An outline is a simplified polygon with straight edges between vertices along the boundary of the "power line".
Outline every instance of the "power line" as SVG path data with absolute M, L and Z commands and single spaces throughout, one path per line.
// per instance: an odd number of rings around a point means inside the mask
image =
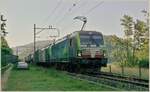
M 78 10 L 82 8 L 83 6 L 87 5 L 88 1 L 84 1 L 86 2 L 82 2 L 78 8 L 76 10 Z M 66 29 L 67 27 L 67 29 L 71 28 L 71 26 L 75 21 L 72 22 L 67 25 L 69 26 L 66 26 L 62 29 Z M 77 12 L 78 11 L 76 11 L 76 12 Z M 75 15 L 75 14 L 74 13 L 74 15 Z
M 77 0 L 79 1 L 75 0 L 77 1 L 73 3 L 73 4 L 63 16 L 59 21 L 56 21 L 56 24 L 60 23 L 63 19 L 64 20 L 68 13 L 69 12 L 71 12 L 76 5 L 77 7 L 77 4 L 82 0 Z M 51 16 L 54 12 L 55 14 L 55 12 L 58 8 L 59 6 L 62 2 L 62 0 L 60 0 L 56 6 L 50 14 L 45 20 L 46 23 L 50 17 L 51 19 Z M 59 17 L 56 17 L 52 19 L 58 18 Z M 41 31 L 43 31 L 42 29 Z M 84 3 L 84 5 L 85 5 L 85 4 Z M 80 8 L 80 7 L 79 6 L 79 8 Z
M 45 21 L 46 23 L 45 24 L 49 21 L 47 20 L 52 17 L 52 16 L 61 4 L 62 2 L 62 0 L 59 0 L 59 1 L 56 6 L 48 16 L 48 18 L 47 16 L 43 22 L 43 25 L 44 24 Z M 42 30 L 37 33 L 39 33 L 43 31 L 45 29 L 40 29 Z M 44 25 L 42 26 L 45 27 L 47 25 Z
M 81 0 L 78 1 L 73 3 L 72 5 L 62 17 L 62 18 L 57 21 L 56 22 L 56 26 L 59 22 L 60 24 L 66 17 L 69 13 L 73 11 L 74 7 L 76 7 L 80 1 Z M 97 4 L 85 13 L 86 15 L 90 14 L 90 13 L 104 2 L 103 0 L 102 2 L 101 2 Z M 60 1 L 56 6 L 52 12 L 55 12 L 59 5 L 62 3 L 61 0 Z M 84 4 L 77 9 L 80 9 L 82 7 L 84 7 L 82 6 L 87 4 L 84 3 L 86 2 L 82 3 Z M 46 19 L 46 22 L 49 18 L 50 16 L 51 18 L 50 14 Z M 72 24 L 71 25 L 73 24 L 73 22 L 68 25 Z M 41 31 L 43 31 L 42 29 Z M 72 12 L 72 14 L 73 14 L 73 13 Z M 70 13 L 70 15 L 71 15 L 71 14 Z M 69 27 L 70 27 L 70 26 L 69 25 Z M 64 28 L 63 27 L 63 29 L 64 29 Z
M 79 6 L 77 10 L 80 9 L 82 9 L 80 8 L 86 5 L 87 5 L 88 1 L 84 1 L 86 2 L 82 2 L 80 6 Z
M 74 2 L 70 8 L 69 6 L 69 9 L 67 11 L 60 20 L 56 21 L 56 25 L 61 22 L 61 21 L 65 19 L 65 18 L 68 14 L 69 13 L 71 12 L 74 7 L 76 7 L 77 1 L 75 4 Z
M 74 10 L 72 9 L 75 8 L 77 7 L 74 7 L 74 6 L 78 6 L 79 5 L 78 3 L 82 0 L 80 0 L 78 1 L 72 4 L 74 5 L 68 9 L 68 11 L 73 13 L 70 14 L 70 16 L 74 14 L 76 11 Z M 82 3 L 81 4 L 79 7 L 76 8 L 78 9 L 75 10 L 77 10 L 84 6 L 85 4 L 86 6 L 87 1 Z M 64 20 L 67 14 L 67 12 L 61 19 L 61 20 L 57 21 L 57 24 L 62 22 L 63 19 Z M 73 24 L 73 22 L 69 24 L 69 25 Z M 75 11 L 73 12 L 71 11 Z M 63 27 L 63 29 L 64 29 L 64 28 Z
M 52 16 L 61 4 L 62 2 L 62 0 L 59 0 L 59 1 L 56 6 L 51 12 L 44 20 L 42 23 L 42 25 L 45 21 L 47 23 L 49 18 L 53 17 Z
M 53 21 L 53 24 L 55 24 L 58 19 L 61 18 L 60 15 L 61 17 L 60 13 L 61 15 L 63 10 L 64 12 L 64 10 L 66 6 L 67 5 L 63 5 L 60 10 L 57 11 L 58 14 L 55 15 L 52 21 Z
M 53 21 L 55 18 L 55 22 L 54 20 L 55 24 L 56 24 L 66 16 L 69 11 L 70 13 L 73 7 L 74 6 L 76 6 L 74 5 L 70 7 L 68 7 L 70 8 L 66 10 L 68 11 L 64 14 L 62 18 L 61 19 L 59 14 L 57 16 L 56 15 L 54 19 L 53 17 Z M 62 12 L 64 8 L 66 5 L 63 5 L 65 6 L 61 8 L 61 9 L 59 13 L 61 12 L 61 10 Z M 78 0 L 76 0 L 76 1 L 77 1 Z M 80 1 L 81 0 L 79 0 L 79 1 Z
M 91 12 L 105 2 L 103 1 L 100 2 L 93 7 L 84 14 L 87 15 L 91 13 Z M 65 29 L 65 28 L 69 29 L 74 22 L 73 20 L 72 24 L 71 22 L 68 27 L 62 28 Z M 84 5 L 86 5 L 85 3 Z M 83 6 L 82 5 L 82 7 L 83 7 Z M 80 8 L 81 8 L 81 7 L 80 6 Z
M 99 6 L 105 2 L 103 1 L 100 2 L 89 10 L 90 11 L 88 11 L 84 14 L 87 15 L 89 14 L 95 9 Z
M 55 17 L 52 19 L 55 19 L 58 17 L 54 16 L 54 14 L 58 8 L 62 3 L 63 0 L 60 0 L 57 4 L 56 6 L 53 10 L 45 20 L 46 20 L 47 23 L 48 21 L 48 19 L 52 17 L 52 15 Z M 40 31 L 38 32 L 41 32 L 43 31 L 43 29 Z M 43 25 L 43 27 L 45 26 L 47 25 Z

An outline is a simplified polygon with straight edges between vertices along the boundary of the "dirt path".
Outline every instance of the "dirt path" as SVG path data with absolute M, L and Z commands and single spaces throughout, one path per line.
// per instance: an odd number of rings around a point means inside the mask
M 12 65 L 3 73 L 5 74 L 1 75 L 1 90 L 5 90 L 5 87 L 9 76 L 12 68 L 13 66 Z

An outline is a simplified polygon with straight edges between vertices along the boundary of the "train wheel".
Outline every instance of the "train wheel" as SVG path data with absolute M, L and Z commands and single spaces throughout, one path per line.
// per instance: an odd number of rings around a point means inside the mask
M 65 71 L 66 67 L 65 69 L 65 64 L 62 65 L 62 70 Z
M 57 63 L 56 64 L 55 62 L 54 67 L 57 71 Z
M 95 68 L 94 67 L 93 72 L 100 72 L 101 70 L 101 68 Z
M 76 66 L 76 70 L 75 68 L 76 72 L 77 73 L 81 73 L 81 67 L 78 63 Z
M 68 68 L 69 70 L 69 72 L 74 72 L 75 70 L 74 69 L 74 65 L 73 64 L 69 64 Z

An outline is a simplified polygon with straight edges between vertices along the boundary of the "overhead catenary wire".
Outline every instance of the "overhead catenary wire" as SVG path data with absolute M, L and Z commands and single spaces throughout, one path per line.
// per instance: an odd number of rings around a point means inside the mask
M 58 19 L 56 20 L 56 25 L 60 24 L 66 18 L 66 16 L 68 16 L 68 13 L 70 16 L 71 14 L 75 13 L 73 12 L 74 11 L 74 8 L 78 6 L 78 4 L 81 0 L 77 1 L 72 4 L 71 7 L 69 7 L 69 9 L 67 9 L 66 13 L 64 13 L 64 15 L 59 20 Z M 84 15 L 89 15 L 92 11 L 98 7 L 103 3 L 104 3 L 104 1 L 99 2 L 98 4 L 96 4 L 95 6 L 90 9 Z M 52 12 L 54 12 L 55 13 L 60 4 L 62 3 L 62 0 L 60 0 Z M 49 18 L 51 18 L 51 14 L 54 15 L 53 13 L 50 14 L 45 20 L 48 21 Z M 77 9 L 79 9 L 83 7 L 83 5 L 87 5 L 85 4 L 86 2 L 84 2 L 82 6 L 79 6 Z M 74 21 L 69 24 L 69 27 L 71 27 L 70 24 L 72 25 L 74 23 Z M 59 18 L 55 16 L 56 18 Z M 67 29 L 69 28 L 67 27 Z M 43 31 L 43 30 L 40 30 Z M 57 20 L 58 20 L 58 21 Z M 66 28 L 66 27 L 65 28 Z M 64 29 L 64 28 L 63 28 Z
M 77 7 L 77 4 L 82 0 L 76 0 L 73 4 L 67 11 L 60 20 L 56 21 L 56 26 L 59 22 L 60 24 L 62 20 L 64 20 L 68 13 L 69 12 L 71 12 L 76 5 Z M 52 14 L 54 16 L 54 14 L 58 8 L 62 3 L 62 0 L 60 0 L 57 4 L 56 6 L 48 16 L 49 17 L 45 18 L 45 22 L 44 20 L 43 23 L 46 22 L 48 22 L 48 19 L 52 17 Z M 52 18 L 56 20 L 58 17 L 55 16 L 55 18 Z M 43 31 L 42 29 L 39 33 Z M 83 6 L 83 5 L 82 4 L 82 6 Z M 80 7 L 79 6 L 79 8 L 80 8 Z
M 42 22 L 43 25 L 45 23 L 46 24 L 48 21 L 52 17 L 52 15 L 54 15 L 55 12 L 55 13 L 59 6 L 61 5 L 62 2 L 62 0 L 59 0 L 59 2 L 56 4 L 55 8 L 49 13 L 49 15 L 44 19 L 44 21 Z M 46 23 L 45 22 L 46 22 Z
M 76 6 L 77 2 L 78 4 L 80 0 L 79 1 L 75 0 L 77 1 L 73 4 L 73 6 L 72 6 L 67 10 L 69 11 L 65 13 L 62 18 L 58 21 L 57 22 L 56 19 L 57 21 L 58 16 L 55 16 L 55 18 L 52 18 L 56 20 L 54 22 L 56 21 L 56 23 L 56 24 L 61 21 L 66 17 L 68 12 L 70 12 L 72 11 L 73 7 Z M 62 0 L 60 0 L 56 6 L 53 10 L 45 20 L 46 23 L 50 17 L 51 19 L 52 14 L 53 16 L 54 14 L 62 2 Z M 43 31 L 43 28 L 42 30 L 37 33 L 39 33 Z M 63 8 L 62 7 L 62 9 L 63 9 Z M 45 25 L 44 24 L 44 26 L 45 26 Z
M 103 1 L 100 2 L 90 9 L 83 15 L 85 16 L 86 15 L 87 16 L 95 9 L 97 8 L 105 2 Z M 73 22 L 69 24 L 69 26 L 62 29 L 68 28 L 66 29 L 70 29 L 68 27 L 72 27 L 71 26 L 74 22 L 73 20 Z M 85 5 L 85 4 L 84 3 L 84 5 Z
M 74 2 L 73 3 L 70 8 L 69 6 L 69 9 L 67 9 L 66 13 L 63 15 L 61 19 L 57 20 L 55 24 L 57 25 L 63 21 L 66 17 L 67 15 L 68 17 L 68 14 L 72 12 L 73 8 L 75 8 L 79 2 L 81 0 Z
M 78 2 L 76 2 L 76 7 L 73 7 L 78 9 L 74 9 L 71 7 L 71 11 L 70 11 L 71 13 L 70 13 L 70 16 L 74 14 L 75 15 L 74 13 L 76 13 L 77 11 L 75 11 L 80 9 L 87 4 L 88 1 L 83 2 L 80 5 L 79 2 L 82 0 L 79 0 Z M 57 24 L 62 22 L 63 19 L 64 20 L 66 18 L 64 17 L 61 20 L 59 20 L 59 22 L 57 22 Z M 69 27 L 74 23 L 74 21 L 68 24 L 68 25 L 70 25 Z M 68 26 L 65 26 L 65 28 Z M 75 3 L 73 3 L 74 5 Z M 70 9 L 70 8 L 69 8 Z M 71 11 L 72 11 L 72 12 Z M 64 28 L 63 28 L 64 29 Z M 68 29 L 68 28 L 67 28 Z
M 89 15 L 92 11 L 104 3 L 104 1 L 102 1 L 100 2 L 93 7 L 85 13 L 85 15 Z
M 51 19 L 52 15 L 54 15 L 55 12 L 61 4 L 62 2 L 62 0 L 58 0 L 60 1 L 56 4 L 56 7 L 51 11 L 53 12 L 49 12 L 51 13 L 46 17 L 42 23 L 44 25 L 42 27 L 45 27 L 50 17 Z M 41 29 L 41 30 L 36 33 L 36 34 L 40 33 L 45 29 Z M 44 24 L 44 23 L 45 23 L 46 24 Z

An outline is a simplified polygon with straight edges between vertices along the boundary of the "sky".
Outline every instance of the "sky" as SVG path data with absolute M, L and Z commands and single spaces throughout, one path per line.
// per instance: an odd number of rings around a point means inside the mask
M 12 47 L 24 45 L 33 42 L 33 27 L 35 23 L 37 28 L 38 27 L 49 27 L 50 24 L 51 26 L 56 28 L 59 29 L 60 33 L 60 38 L 72 32 L 80 30 L 83 23 L 82 21 L 78 20 L 74 20 L 73 18 L 77 16 L 83 16 L 87 17 L 87 23 L 84 29 L 87 30 L 97 31 L 101 32 L 105 35 L 117 35 L 118 37 L 122 37 L 124 36 L 123 27 L 120 25 L 121 23 L 120 19 L 126 14 L 134 18 L 134 20 L 138 19 L 142 20 L 146 20 L 144 16 L 141 12 L 143 9 L 148 10 L 148 0 L 0 0 L 0 14 L 3 14 L 6 19 L 7 19 L 6 26 L 7 24 L 6 31 L 9 32 L 6 38 L 10 47 Z M 54 30 L 45 30 L 43 31 L 37 35 L 37 40 L 53 40 L 48 36 L 56 35 L 58 31 Z M 40 28 L 35 31 L 40 31 Z

